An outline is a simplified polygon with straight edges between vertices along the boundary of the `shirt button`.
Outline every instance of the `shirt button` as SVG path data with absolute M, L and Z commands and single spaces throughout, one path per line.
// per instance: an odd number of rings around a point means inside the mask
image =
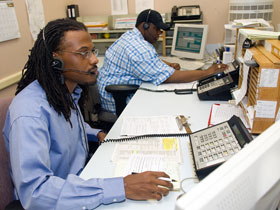
M 116 197 L 114 200 L 113 198 L 113 202 L 117 202 L 117 201 Z

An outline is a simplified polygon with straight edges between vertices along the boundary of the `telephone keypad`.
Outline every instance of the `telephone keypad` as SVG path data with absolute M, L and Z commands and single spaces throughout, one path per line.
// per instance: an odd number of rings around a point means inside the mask
M 232 131 L 226 121 L 218 126 L 214 126 L 201 131 L 200 132 L 191 134 L 190 137 L 192 144 L 195 142 L 195 147 L 193 147 L 194 161 L 195 159 L 197 169 L 200 169 L 226 161 L 228 159 L 240 150 L 241 148 Z

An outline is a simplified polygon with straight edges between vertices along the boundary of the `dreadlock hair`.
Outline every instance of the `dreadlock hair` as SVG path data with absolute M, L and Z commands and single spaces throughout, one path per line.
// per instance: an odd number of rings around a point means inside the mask
M 16 95 L 33 81 L 37 80 L 46 93 L 46 96 L 49 103 L 59 115 L 63 114 L 64 117 L 70 124 L 72 126 L 70 119 L 71 113 L 71 109 L 76 109 L 71 95 L 66 85 L 61 80 L 61 72 L 57 71 L 52 68 L 53 52 L 59 51 L 60 47 L 64 40 L 65 32 L 70 31 L 88 31 L 84 24 L 75 20 L 69 19 L 58 19 L 50 22 L 46 25 L 44 29 L 40 31 L 32 49 L 30 50 L 30 54 L 27 62 L 24 67 L 22 71 L 22 77 L 19 82 L 16 91 Z

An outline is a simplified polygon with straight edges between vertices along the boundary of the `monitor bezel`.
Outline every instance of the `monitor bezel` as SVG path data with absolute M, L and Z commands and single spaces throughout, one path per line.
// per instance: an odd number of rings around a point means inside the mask
M 255 209 L 253 210 L 266 209 L 262 206 L 278 205 L 280 198 L 277 194 L 275 197 L 275 191 L 280 192 L 279 186 L 280 174 L 280 168 L 276 166 L 280 157 L 279 149 L 280 151 L 280 119 L 258 136 L 230 159 L 210 174 L 196 186 L 177 200 L 175 210 L 181 210 L 190 209 L 194 210 L 211 209 L 218 209 L 218 207 L 228 203 L 229 202 L 224 202 L 230 200 L 232 208 L 229 209 Z M 276 184 L 278 189 L 274 190 Z
M 199 60 L 203 59 L 205 51 L 207 38 L 208 30 L 208 25 L 198 24 L 175 24 L 174 29 L 173 38 L 172 42 L 171 55 L 172 55 L 183 58 L 190 59 L 194 59 Z M 199 28 L 203 29 L 203 35 L 200 52 L 198 53 L 189 52 L 177 50 L 175 48 L 177 36 L 178 29 L 179 27 L 192 28 Z

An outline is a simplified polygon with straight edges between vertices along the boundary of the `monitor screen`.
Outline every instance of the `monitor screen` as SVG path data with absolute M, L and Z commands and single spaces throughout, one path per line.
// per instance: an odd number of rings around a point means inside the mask
M 248 144 L 244 148 L 205 178 L 198 184 L 176 201 L 176 210 L 203 210 L 207 209 L 212 210 L 220 210 L 224 209 L 231 210 L 276 210 L 280 200 L 280 169 L 279 165 L 280 155 L 280 120 L 279 120 Z
M 207 38 L 208 26 L 207 25 L 195 24 L 175 24 L 175 25 L 172 44 L 171 54 L 179 57 L 193 59 L 203 59 L 206 43 Z

